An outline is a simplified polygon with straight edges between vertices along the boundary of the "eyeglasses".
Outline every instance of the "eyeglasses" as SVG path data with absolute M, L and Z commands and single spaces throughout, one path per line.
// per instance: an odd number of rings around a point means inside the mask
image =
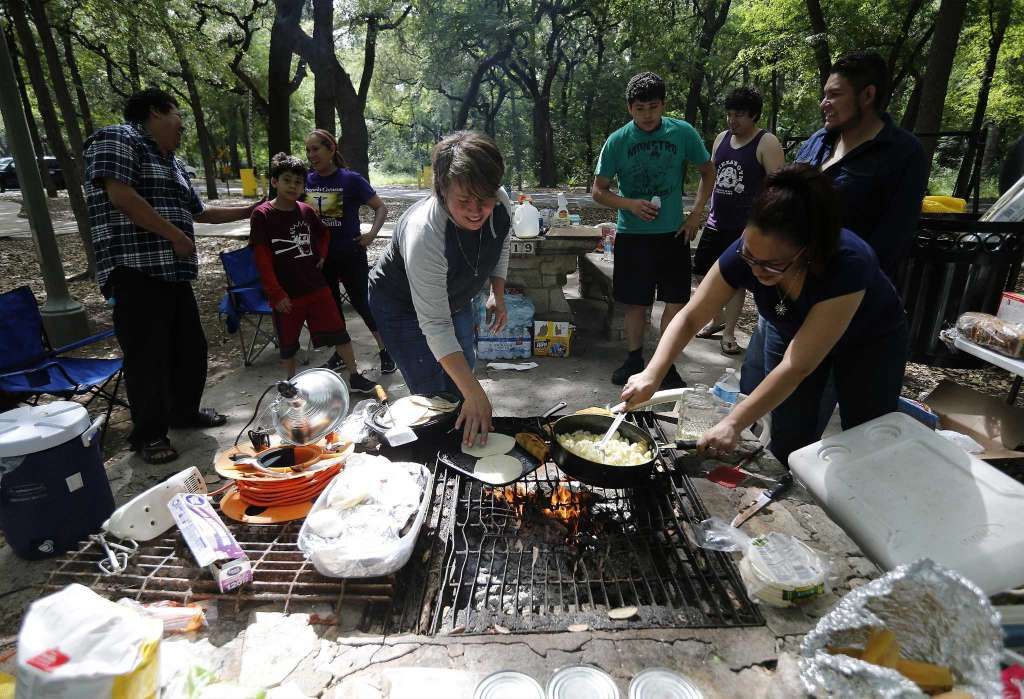
M 807 248 L 801 248 L 788 262 L 768 261 L 760 260 L 750 255 L 745 249 L 741 241 L 737 249 L 737 253 L 742 260 L 748 264 L 751 268 L 758 267 L 770 274 L 780 275 L 785 273 L 799 258 Z

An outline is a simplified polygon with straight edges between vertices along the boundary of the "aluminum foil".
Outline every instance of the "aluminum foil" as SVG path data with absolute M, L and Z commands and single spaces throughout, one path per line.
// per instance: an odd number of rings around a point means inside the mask
M 847 594 L 804 639 L 799 663 L 803 682 L 808 692 L 821 697 L 874 697 L 907 699 L 927 696 L 913 683 L 894 670 L 873 665 L 845 655 L 830 655 L 825 646 L 863 647 L 872 629 L 887 628 L 895 633 L 904 657 L 951 667 L 958 684 L 953 688 L 971 693 L 977 699 L 998 699 L 1002 697 L 999 664 L 1003 648 L 999 616 L 980 589 L 966 578 L 926 558 L 895 569 L 884 576 Z

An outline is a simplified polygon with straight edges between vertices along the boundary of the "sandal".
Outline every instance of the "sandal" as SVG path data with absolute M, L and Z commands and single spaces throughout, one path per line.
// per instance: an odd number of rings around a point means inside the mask
M 170 441 L 166 437 L 157 439 L 150 443 L 145 445 L 139 450 L 141 458 L 147 463 L 155 465 L 168 463 L 177 459 L 179 455 L 177 451 L 172 447 Z
M 738 355 L 743 351 L 734 338 L 724 336 L 720 338 L 720 344 L 721 352 L 726 355 Z
M 709 339 L 720 333 L 725 327 L 725 323 L 719 323 L 717 324 L 710 324 L 701 329 L 696 335 L 696 338 Z
M 203 408 L 190 420 L 174 424 L 175 427 L 198 428 L 204 428 L 217 427 L 223 425 L 227 422 L 227 416 L 218 413 L 214 408 Z

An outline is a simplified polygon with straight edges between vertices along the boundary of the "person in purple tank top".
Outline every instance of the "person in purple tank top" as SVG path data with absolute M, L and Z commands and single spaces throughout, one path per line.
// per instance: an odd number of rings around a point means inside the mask
M 773 134 L 757 127 L 763 103 L 760 91 L 751 87 L 741 87 L 732 91 L 725 100 L 728 128 L 717 136 L 712 149 L 716 178 L 711 200 L 711 209 L 694 256 L 693 270 L 696 276 L 705 276 L 721 255 L 742 234 L 755 197 L 759 193 L 764 177 L 784 164 L 784 155 L 779 141 Z M 723 354 L 734 355 L 742 351 L 735 339 L 735 326 L 744 301 L 745 291 L 739 287 L 726 305 L 696 336 L 708 339 L 721 332 L 720 347 Z

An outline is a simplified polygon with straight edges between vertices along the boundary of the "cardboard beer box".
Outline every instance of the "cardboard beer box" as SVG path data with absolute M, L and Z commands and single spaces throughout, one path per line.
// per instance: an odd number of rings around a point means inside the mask
M 543 357 L 570 357 L 571 349 L 575 328 L 571 323 L 563 321 L 534 321 L 533 355 Z

